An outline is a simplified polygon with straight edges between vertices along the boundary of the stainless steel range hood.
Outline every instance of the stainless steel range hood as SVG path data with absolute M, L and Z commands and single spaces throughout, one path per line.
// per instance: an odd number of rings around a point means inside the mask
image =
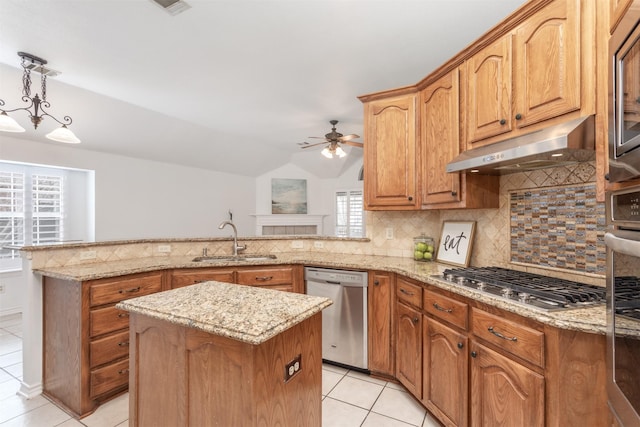
M 465 151 L 448 163 L 446 167 L 446 172 L 475 172 L 483 174 L 496 175 L 539 169 L 589 161 L 595 159 L 595 117 L 591 115 L 559 124 L 535 132 L 485 146 Z

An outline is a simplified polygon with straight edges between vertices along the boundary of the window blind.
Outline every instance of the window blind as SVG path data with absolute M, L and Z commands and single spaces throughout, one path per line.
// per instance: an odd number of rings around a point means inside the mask
M 20 257 L 18 251 L 4 248 L 7 245 L 14 245 L 19 246 L 24 245 L 25 241 L 24 225 L 25 223 L 25 174 L 16 172 L 0 171 L 0 245 L 0 259 L 5 260 L 16 259 Z
M 364 222 L 363 199 L 363 190 L 347 190 L 336 192 L 336 236 L 341 237 L 364 237 Z

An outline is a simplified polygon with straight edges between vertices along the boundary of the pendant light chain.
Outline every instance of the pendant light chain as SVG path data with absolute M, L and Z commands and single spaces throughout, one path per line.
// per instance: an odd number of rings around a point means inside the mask
M 23 95 L 29 97 L 30 97 L 31 92 L 30 87 L 31 89 L 31 79 L 30 72 L 31 72 L 26 66 L 26 61 L 24 57 L 22 59 L 22 66 L 24 71 L 22 80 L 23 84 Z
M 41 74 L 41 85 L 42 101 L 45 102 L 46 102 L 46 76 L 45 74 Z

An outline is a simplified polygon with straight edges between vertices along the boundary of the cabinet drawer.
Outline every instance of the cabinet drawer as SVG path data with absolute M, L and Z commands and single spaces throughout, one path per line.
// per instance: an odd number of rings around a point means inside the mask
M 90 284 L 90 306 L 95 306 L 113 303 L 126 299 L 153 293 L 161 291 L 162 285 L 162 274 L 152 274 L 154 275 L 139 276 L 124 280 L 115 280 Z
M 171 288 L 173 289 L 211 280 L 229 283 L 234 283 L 234 270 L 227 270 L 225 269 L 221 270 L 216 269 L 212 270 L 196 270 L 176 271 L 172 273 L 171 280 Z
M 416 284 L 410 282 L 406 280 L 398 278 L 396 288 L 396 294 L 398 299 L 416 307 L 421 308 L 422 306 L 422 287 Z
M 92 337 L 104 334 L 126 328 L 128 328 L 129 322 L 129 313 L 111 306 L 109 307 L 97 309 L 90 312 L 90 336 Z
M 129 349 L 129 332 L 127 330 L 106 337 L 91 341 L 90 346 L 90 367 L 93 368 L 128 355 Z
M 428 290 L 424 290 L 423 301 L 423 306 L 425 311 L 440 319 L 444 320 L 454 325 L 466 330 L 468 327 L 468 306 L 466 303 L 460 302 Z
M 472 331 L 474 335 L 488 342 L 492 343 L 509 352 L 541 367 L 544 367 L 544 333 L 540 331 L 518 324 L 514 322 L 474 308 L 472 311 Z
M 128 385 L 129 375 L 129 359 L 128 359 L 91 371 L 90 378 L 90 397 L 93 398 Z
M 276 268 L 266 268 L 244 269 L 237 271 L 237 283 L 245 285 L 270 285 L 291 284 L 293 281 L 293 275 L 291 267 L 284 267 L 282 268 L 278 267 Z

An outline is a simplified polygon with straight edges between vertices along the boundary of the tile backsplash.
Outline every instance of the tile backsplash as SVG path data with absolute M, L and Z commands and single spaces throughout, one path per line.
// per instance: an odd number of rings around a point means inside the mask
M 526 257 L 533 254 L 535 242 L 532 235 L 527 234 L 528 246 L 516 247 L 515 250 L 520 252 L 512 254 L 511 204 L 511 193 L 520 193 L 524 190 L 539 193 L 559 189 L 558 197 L 561 201 L 565 196 L 572 197 L 569 193 L 586 184 L 593 186 L 596 175 L 595 162 L 586 162 L 567 166 L 503 175 L 500 179 L 499 209 L 486 209 L 403 212 L 367 212 L 367 235 L 371 240 L 372 254 L 413 257 L 412 239 L 423 232 L 439 241 L 442 221 L 449 220 L 476 221 L 476 231 L 470 264 L 476 266 L 496 265 L 511 268 L 517 268 L 545 274 L 545 270 L 553 270 L 557 272 L 591 276 L 597 279 L 603 277 L 604 242 L 596 237 L 595 252 L 589 247 L 589 256 L 585 253 L 585 264 L 563 265 L 547 262 L 542 255 L 535 262 L 529 263 Z M 595 202 L 595 196 L 584 207 L 585 220 L 591 223 L 595 220 L 598 227 L 605 223 L 604 204 Z M 394 228 L 394 240 L 386 240 L 386 228 Z M 524 214 L 520 221 L 527 221 L 527 215 L 533 222 L 533 208 Z M 550 230 L 557 235 L 565 232 L 552 224 Z M 563 209 L 565 215 L 568 208 Z M 572 251 L 568 248 L 565 253 Z

